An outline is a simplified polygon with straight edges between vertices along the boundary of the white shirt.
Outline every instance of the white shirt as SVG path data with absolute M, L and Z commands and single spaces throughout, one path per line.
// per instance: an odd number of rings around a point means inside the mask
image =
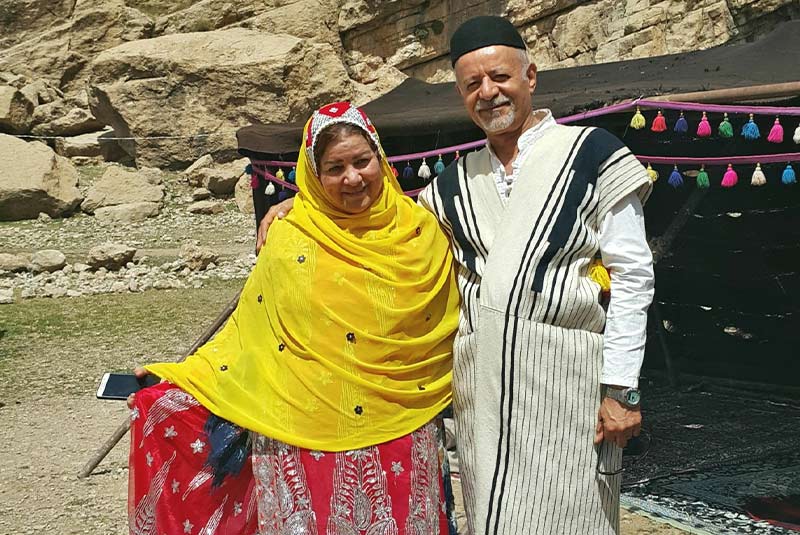
M 602 384 L 637 387 L 646 341 L 647 310 L 653 299 L 654 285 L 652 254 L 646 240 L 643 209 L 638 196 L 633 192 L 624 197 L 611 209 L 602 222 L 599 234 L 600 251 L 603 263 L 609 271 L 611 280 L 611 298 L 608 309 L 604 336 Z M 496 179 L 497 190 L 505 204 L 517 178 L 521 166 L 536 141 L 551 127 L 557 124 L 549 110 L 536 110 L 533 115 L 540 121 L 521 135 L 517 143 L 518 154 L 512 163 L 512 171 L 510 175 L 487 143 Z

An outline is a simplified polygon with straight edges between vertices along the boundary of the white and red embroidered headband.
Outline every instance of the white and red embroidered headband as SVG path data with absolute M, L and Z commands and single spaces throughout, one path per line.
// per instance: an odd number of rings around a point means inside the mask
M 375 127 L 363 111 L 348 102 L 336 102 L 324 106 L 314 112 L 308 126 L 305 144 L 308 160 L 315 174 L 318 175 L 314 154 L 314 149 L 319 133 L 325 128 L 336 123 L 348 123 L 358 127 L 367 132 L 380 150 L 380 141 Z

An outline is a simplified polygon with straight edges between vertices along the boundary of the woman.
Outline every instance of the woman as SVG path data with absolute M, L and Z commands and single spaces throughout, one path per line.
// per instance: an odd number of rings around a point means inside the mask
M 452 341 L 458 318 L 458 297 L 447 240 L 432 215 L 403 195 L 382 150 L 376 131 L 363 112 L 347 103 L 334 103 L 318 109 L 305 126 L 296 179 L 300 191 L 290 215 L 275 224 L 242 293 L 238 307 L 220 334 L 181 364 L 152 364 L 145 368 L 169 382 L 137 394 L 133 414 L 130 503 L 131 533 L 253 533 L 257 511 L 258 533 L 343 534 L 430 534 L 447 532 L 437 414 L 450 403 Z M 241 453 L 248 440 L 252 440 L 252 455 Z

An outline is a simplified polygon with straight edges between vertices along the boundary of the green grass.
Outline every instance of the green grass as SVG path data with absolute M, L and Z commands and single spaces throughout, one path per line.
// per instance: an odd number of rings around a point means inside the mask
M 59 299 L 31 299 L 0 307 L 0 402 L 39 398 L 56 393 L 75 395 L 93 394 L 100 377 L 106 371 L 130 371 L 135 365 L 148 362 L 177 360 L 205 330 L 243 284 L 242 280 L 208 282 L 204 288 L 196 289 L 150 291 L 136 294 L 111 294 Z

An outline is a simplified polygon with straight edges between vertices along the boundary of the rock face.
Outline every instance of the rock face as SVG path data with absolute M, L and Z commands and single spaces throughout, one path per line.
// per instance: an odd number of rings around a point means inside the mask
M 88 259 L 86 263 L 93 269 L 98 269 L 102 267 L 112 271 L 118 270 L 133 260 L 137 249 L 121 244 L 107 243 L 93 248 L 89 251 Z
M 39 142 L 28 143 L 12 136 L 0 134 L 0 220 L 36 219 L 41 211 L 53 217 L 68 215 L 80 204 L 82 197 L 77 187 L 78 175 L 73 165 L 66 159 L 57 155 L 47 146 Z
M 105 172 L 101 178 L 92 186 L 82 204 L 80 209 L 92 215 L 100 208 L 139 203 L 147 203 L 158 205 L 164 200 L 164 189 L 162 185 L 154 184 L 148 174 L 111 165 Z
M 352 86 L 343 65 L 330 45 L 308 42 L 289 35 L 270 35 L 240 28 L 199 33 L 176 34 L 124 44 L 101 53 L 92 64 L 90 103 L 94 115 L 123 137 L 178 136 L 195 135 L 190 139 L 162 139 L 127 143 L 122 146 L 141 165 L 178 168 L 184 167 L 205 153 L 220 154 L 230 153 L 232 136 L 235 129 L 257 118 L 270 122 L 304 119 L 312 108 L 333 100 L 347 98 L 352 94 Z M 165 121 L 164 109 L 169 109 L 173 120 Z

